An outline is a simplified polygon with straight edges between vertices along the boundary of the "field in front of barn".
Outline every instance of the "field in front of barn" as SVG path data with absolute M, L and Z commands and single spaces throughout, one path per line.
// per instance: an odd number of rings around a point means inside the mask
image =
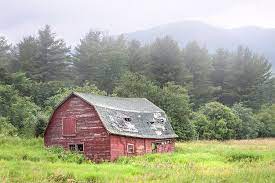
M 42 139 L 32 139 L 8 138 L 0 137 L 0 182 L 101 182 L 262 182 L 275 182 L 275 139 L 263 139 L 219 142 L 215 141 L 201 141 L 176 143 L 176 152 L 171 154 L 153 154 L 129 158 L 122 158 L 115 162 L 109 163 L 94 164 L 84 160 L 82 156 L 64 152 L 60 149 L 44 149 Z

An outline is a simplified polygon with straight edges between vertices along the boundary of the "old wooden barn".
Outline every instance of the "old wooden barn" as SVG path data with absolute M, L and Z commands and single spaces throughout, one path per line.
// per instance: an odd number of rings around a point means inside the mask
M 96 162 L 104 160 L 110 161 L 114 160 L 120 156 L 124 156 L 141 155 L 146 153 L 165 152 L 172 152 L 174 149 L 175 139 L 177 136 L 174 132 L 170 124 L 164 111 L 145 98 L 125 98 L 101 96 L 83 93 L 72 93 L 62 102 L 58 105 L 50 119 L 44 135 L 44 142 L 46 146 L 61 146 L 68 150 L 77 151 L 81 152 L 88 158 Z

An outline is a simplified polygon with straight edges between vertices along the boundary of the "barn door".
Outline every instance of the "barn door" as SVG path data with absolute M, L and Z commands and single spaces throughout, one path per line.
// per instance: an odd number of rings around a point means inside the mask
M 62 126 L 63 136 L 75 136 L 76 134 L 76 119 L 73 117 L 65 117 L 67 118 L 63 118 L 62 121 Z

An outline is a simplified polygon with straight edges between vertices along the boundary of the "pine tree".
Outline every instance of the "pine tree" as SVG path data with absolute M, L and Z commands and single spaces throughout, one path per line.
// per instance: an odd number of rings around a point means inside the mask
M 41 30 L 39 30 L 37 38 L 32 37 L 28 37 L 19 43 L 18 48 L 18 58 L 22 66 L 22 71 L 27 73 L 29 77 L 35 80 L 44 82 L 45 81 L 61 80 L 65 78 L 68 73 L 66 71 L 66 67 L 69 63 L 69 56 L 68 54 L 70 50 L 66 45 L 63 39 L 56 39 L 56 35 L 51 30 L 49 25 L 47 25 Z
M 79 78 L 81 84 L 85 83 L 86 80 L 97 85 L 99 89 L 104 90 L 108 93 L 111 93 L 115 83 L 120 77 L 127 69 L 127 63 L 128 59 L 126 43 L 123 37 L 121 36 L 115 39 L 111 37 L 105 35 L 101 32 L 89 32 L 77 47 L 75 57 L 75 62 L 74 62 L 80 77 Z
M 255 99 L 255 97 L 261 89 L 266 82 L 268 81 L 271 76 L 271 65 L 268 60 L 261 56 L 254 54 L 247 48 L 239 47 L 236 53 L 234 54 L 229 66 L 230 72 L 226 75 L 225 84 L 223 91 L 224 93 L 228 94 L 230 100 L 224 101 L 225 104 L 231 105 L 237 102 L 243 102 L 247 106 L 255 109 L 262 104 L 261 102 L 252 104 L 251 102 Z
M 129 60 L 128 61 L 128 65 L 129 71 L 138 73 L 143 74 L 145 74 L 148 70 L 147 71 L 148 67 L 149 50 L 148 46 L 141 46 L 141 44 L 140 42 L 136 40 L 133 40 L 129 42 L 128 47 L 128 56 Z
M 211 74 L 213 70 L 212 63 L 209 55 L 207 49 L 203 48 L 199 48 L 201 47 L 195 42 L 191 42 L 185 47 L 184 52 L 183 60 L 187 68 L 192 75 L 192 82 L 193 84 L 190 90 L 191 100 L 195 105 L 195 107 L 197 107 L 201 104 L 214 100 L 213 97 L 215 92 L 216 92 L 220 89 L 218 88 L 213 86 L 213 84 L 211 81 Z
M 177 84 L 182 84 L 186 85 L 189 84 L 190 80 L 190 75 L 186 69 L 186 68 L 183 62 L 181 51 L 176 41 L 173 40 L 169 37 L 165 37 L 161 39 L 158 38 L 158 39 L 150 46 L 149 71 L 146 75 L 156 81 L 161 85 L 163 85 L 169 81 L 173 81 Z
M 11 45 L 7 43 L 9 42 L 7 40 L 5 37 L 1 37 L 0 35 L 0 68 L 3 68 L 8 69 L 10 63 L 11 57 Z
M 35 69 L 34 66 L 33 62 L 34 63 L 38 56 L 38 47 L 39 45 L 38 40 L 34 37 L 33 36 L 29 36 L 29 37 L 22 38 L 24 39 L 17 45 L 17 59 L 20 64 L 20 69 L 23 73 L 24 71 L 28 77 L 32 77 L 32 73 L 33 74 Z

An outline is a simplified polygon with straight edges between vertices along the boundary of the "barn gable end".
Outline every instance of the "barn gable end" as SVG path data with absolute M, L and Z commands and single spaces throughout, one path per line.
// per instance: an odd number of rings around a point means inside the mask
M 96 161 L 105 160 L 110 160 L 110 138 L 109 134 L 103 125 L 94 107 L 75 95 L 72 95 L 64 101 L 54 112 L 50 120 L 44 136 L 45 146 L 59 146 L 63 147 L 69 151 L 70 145 L 76 144 L 83 144 L 83 152 L 85 156 Z M 73 118 L 72 117 L 76 119 L 76 131 L 75 135 L 63 135 L 63 122 L 67 121 L 63 119 Z

